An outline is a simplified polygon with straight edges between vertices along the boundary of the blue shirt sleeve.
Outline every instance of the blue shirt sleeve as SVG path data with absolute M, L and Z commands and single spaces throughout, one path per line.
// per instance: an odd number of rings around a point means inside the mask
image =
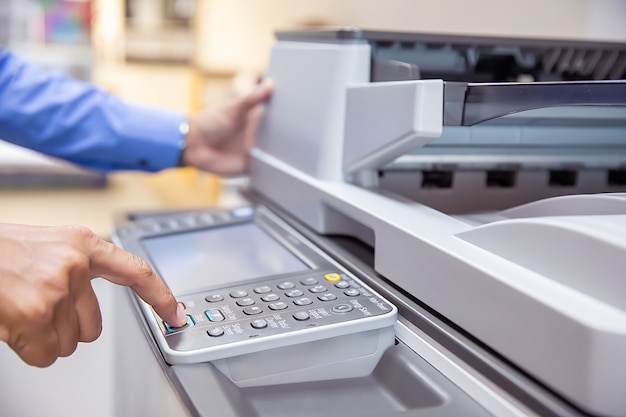
M 162 110 L 127 103 L 91 85 L 59 73 L 42 70 L 0 47 L 0 139 L 90 168 L 104 171 L 134 169 L 153 171 L 175 166 L 179 156 L 182 137 L 179 127 L 186 117 L 181 113 Z

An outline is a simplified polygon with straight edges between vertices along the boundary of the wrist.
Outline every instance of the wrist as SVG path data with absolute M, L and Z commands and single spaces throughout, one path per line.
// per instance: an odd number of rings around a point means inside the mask
M 180 167 L 186 166 L 184 155 L 187 147 L 187 137 L 190 129 L 187 120 L 185 120 L 180 123 L 179 127 L 180 139 L 178 144 L 179 148 L 179 156 L 177 162 L 177 166 Z

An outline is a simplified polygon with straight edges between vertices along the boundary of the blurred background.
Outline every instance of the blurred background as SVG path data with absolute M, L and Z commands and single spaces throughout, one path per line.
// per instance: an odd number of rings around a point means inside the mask
M 131 101 L 190 113 L 206 106 L 212 106 L 249 90 L 263 74 L 275 30 L 332 26 L 356 26 L 368 29 L 525 37 L 608 40 L 626 42 L 626 0 L 473 0 L 341 0 L 0 0 L 0 44 L 43 67 L 67 72 Z M 106 238 L 112 226 L 113 214 L 120 211 L 189 208 L 216 205 L 236 204 L 237 198 L 232 192 L 238 180 L 225 180 L 184 168 L 154 174 L 120 173 L 100 176 L 0 142 L 0 222 L 51 224 L 81 223 Z M 72 416 L 113 417 L 112 346 L 116 330 L 107 325 L 115 307 L 109 284 L 94 281 L 103 312 L 104 332 L 98 342 L 80 346 L 76 354 L 46 369 L 35 369 L 23 364 L 4 344 L 0 344 L 0 416 Z

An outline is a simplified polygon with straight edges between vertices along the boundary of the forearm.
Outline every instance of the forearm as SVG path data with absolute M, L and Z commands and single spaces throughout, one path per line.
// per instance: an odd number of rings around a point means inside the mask
M 179 156 L 179 145 L 181 138 L 179 127 L 184 118 L 183 114 L 128 104 L 109 94 L 90 85 L 59 74 L 43 71 L 0 49 L 0 138 L 22 146 L 93 168 L 104 170 L 123 169 L 140 169 L 154 171 L 175 165 Z

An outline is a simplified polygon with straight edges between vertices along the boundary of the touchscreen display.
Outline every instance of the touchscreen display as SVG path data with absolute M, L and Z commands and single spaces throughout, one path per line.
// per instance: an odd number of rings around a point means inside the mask
M 236 284 L 240 281 L 260 277 L 305 270 L 308 266 L 257 225 L 253 223 L 245 223 L 185 233 L 144 239 L 143 244 L 145 249 L 159 273 L 176 296 L 198 291 L 211 287 Z

